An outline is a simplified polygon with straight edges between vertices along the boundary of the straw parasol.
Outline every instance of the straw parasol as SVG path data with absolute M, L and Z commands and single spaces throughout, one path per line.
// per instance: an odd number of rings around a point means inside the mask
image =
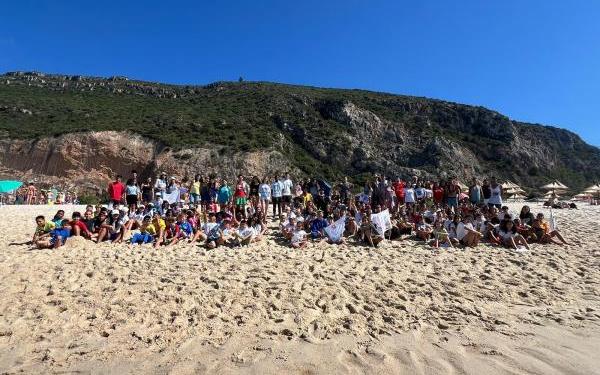
M 591 196 L 595 195 L 600 196 L 600 184 L 595 184 L 585 189 L 583 193 L 588 194 Z
M 554 181 L 541 187 L 541 189 L 550 190 L 568 190 L 569 188 L 565 185 L 560 182 L 561 181 L 555 180 Z
M 503 189 L 508 190 L 519 188 L 520 190 L 520 187 L 516 184 L 512 182 L 509 179 L 502 184 Z

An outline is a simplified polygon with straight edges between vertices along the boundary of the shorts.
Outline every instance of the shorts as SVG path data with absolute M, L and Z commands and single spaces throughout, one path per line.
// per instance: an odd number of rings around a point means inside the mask
M 498 204 L 490 203 L 488 202 L 487 204 L 489 208 L 496 207 L 497 209 L 501 209 L 502 205 L 503 204 Z
M 190 196 L 189 201 L 190 199 L 190 203 L 194 204 L 195 203 L 199 203 L 200 201 L 200 196 L 199 194 L 191 193 Z
M 127 205 L 134 205 L 138 203 L 138 199 L 137 195 L 126 195 L 126 199 Z
M 245 197 L 240 197 L 236 198 L 236 205 L 240 206 L 248 204 L 247 203 L 247 198 Z
M 138 243 L 141 244 L 149 243 L 153 242 L 154 238 L 153 236 L 147 233 L 138 233 L 134 234 L 131 240 L 131 243 L 134 244 Z
M 272 197 L 272 203 L 275 205 L 277 205 L 281 203 L 282 198 L 280 197 Z
M 448 206 L 453 207 L 457 207 L 458 205 L 458 201 L 457 197 L 449 197 L 448 196 L 447 201 Z
M 290 195 L 284 195 L 282 198 L 282 202 L 288 204 L 292 202 L 292 196 Z

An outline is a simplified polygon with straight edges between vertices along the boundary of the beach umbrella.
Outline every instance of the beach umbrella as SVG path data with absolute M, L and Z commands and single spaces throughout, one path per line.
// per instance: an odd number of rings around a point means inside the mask
M 526 192 L 521 188 L 517 186 L 506 190 L 505 189 L 505 193 L 510 194 L 508 195 L 515 194 L 526 194 Z
M 461 191 L 468 191 L 469 189 L 469 187 L 460 181 L 457 181 L 457 185 L 460 187 Z
M 506 190 L 514 189 L 516 188 L 520 188 L 519 186 L 515 184 L 508 180 L 502 184 L 502 187 Z
M 560 182 L 556 180 L 552 182 L 541 187 L 541 189 L 550 190 L 568 190 L 568 187 Z
M 4 180 L 0 181 L 0 193 L 6 193 L 11 192 L 17 189 L 22 186 L 23 183 L 19 181 L 11 180 Z

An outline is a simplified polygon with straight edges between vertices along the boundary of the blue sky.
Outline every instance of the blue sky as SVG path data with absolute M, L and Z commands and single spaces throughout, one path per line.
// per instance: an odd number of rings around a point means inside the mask
M 557 126 L 573 130 L 591 144 L 600 145 L 600 132 L 596 131 L 600 93 L 600 1 L 514 1 L 380 1 L 376 0 L 314 1 L 119 1 L 20 1 L 4 3 L 0 25 L 0 71 L 24 70 L 104 76 L 123 75 L 138 79 L 175 83 L 202 84 L 218 80 L 236 80 L 240 75 L 249 80 L 262 80 L 329 87 L 358 88 L 437 98 L 488 107 L 518 120 Z

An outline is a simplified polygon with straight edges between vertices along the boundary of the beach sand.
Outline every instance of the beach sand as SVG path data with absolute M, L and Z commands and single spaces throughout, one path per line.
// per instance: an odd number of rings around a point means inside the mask
M 578 210 L 554 210 L 558 225 L 572 246 L 533 245 L 531 251 L 523 254 L 484 245 L 475 249 L 433 252 L 430 247 L 412 241 L 388 242 L 376 250 L 357 246 L 314 245 L 295 251 L 273 240 L 247 248 L 206 250 L 186 243 L 169 248 L 133 247 L 126 245 L 96 244 L 77 238 L 68 240 L 66 246 L 57 250 L 32 250 L 24 243 L 31 238 L 36 214 L 53 215 L 57 206 L 0 206 L 0 312 L 0 373 L 138 373 L 175 374 L 208 373 L 313 374 L 352 373 L 593 374 L 600 374 L 600 207 L 583 206 Z M 550 212 L 534 204 L 533 212 Z M 69 216 L 75 206 L 63 206 Z M 515 210 L 523 204 L 512 204 Z

